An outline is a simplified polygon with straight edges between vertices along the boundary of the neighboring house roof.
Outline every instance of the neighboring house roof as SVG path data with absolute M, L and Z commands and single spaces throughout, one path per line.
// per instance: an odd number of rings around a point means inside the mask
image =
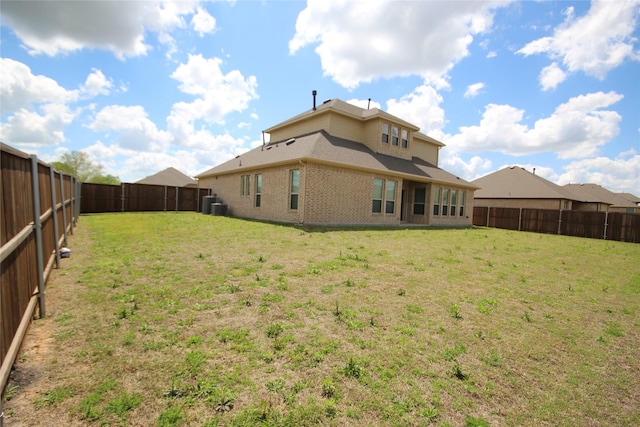
M 352 169 L 357 169 L 400 176 L 417 181 L 430 182 L 436 182 L 475 189 L 476 186 L 417 157 L 408 160 L 376 153 L 363 144 L 329 135 L 326 131 L 321 130 L 284 141 L 278 141 L 256 148 L 233 159 L 208 170 L 196 176 L 198 178 L 225 174 L 300 161 L 312 161 Z
M 576 195 L 576 199 L 583 202 L 602 203 L 617 207 L 638 207 L 638 205 L 628 200 L 624 197 L 618 194 L 614 193 L 599 185 L 591 183 L 586 184 L 568 184 L 564 186 Z
M 182 187 L 193 186 L 197 186 L 197 181 L 179 171 L 172 167 L 171 167 L 152 175 L 145 177 L 135 183 L 142 184 L 160 185 Z
M 577 200 L 575 196 L 568 190 L 520 167 L 516 166 L 512 166 L 497 171 L 472 181 L 473 185 L 474 184 L 481 188 L 476 191 L 474 197 L 479 199 L 558 199 Z
M 635 205 L 639 205 L 640 203 L 640 197 L 634 196 L 636 195 L 629 193 L 624 192 L 620 193 L 615 193 L 623 197 L 627 200 L 635 204 Z

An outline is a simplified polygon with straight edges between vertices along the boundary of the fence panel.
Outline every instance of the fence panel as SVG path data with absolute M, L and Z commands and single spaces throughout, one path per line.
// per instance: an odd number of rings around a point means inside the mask
M 501 228 L 513 230 L 518 230 L 519 226 L 520 208 L 499 208 L 491 207 L 490 212 L 488 223 L 489 227 Z
M 628 214 L 617 212 L 609 212 L 607 220 L 608 224 L 607 227 L 607 240 L 613 240 L 640 243 L 640 214 Z
M 596 212 L 515 208 L 475 207 L 473 224 L 477 226 L 486 226 L 505 229 L 591 238 L 595 238 L 640 243 L 640 214 L 632 214 L 613 212 Z
M 523 208 L 521 214 L 521 224 L 520 231 L 526 231 L 550 234 L 557 234 L 558 232 L 560 216 L 560 211 Z
M 52 166 L 39 161 L 35 156 L 31 156 L 0 142 L 1 180 L 0 185 L 0 393 L 4 390 L 13 363 L 37 305 L 41 316 L 46 315 L 44 287 L 54 265 L 59 268 L 59 245 L 66 242 L 67 230 L 71 231 L 77 218 L 76 200 L 77 186 L 75 178 L 54 171 Z
M 199 211 L 201 207 L 201 201 L 203 197 L 211 194 L 211 189 L 203 188 L 181 187 L 128 183 L 118 185 L 96 184 L 83 183 L 81 190 L 81 213 L 119 212 L 180 211 Z

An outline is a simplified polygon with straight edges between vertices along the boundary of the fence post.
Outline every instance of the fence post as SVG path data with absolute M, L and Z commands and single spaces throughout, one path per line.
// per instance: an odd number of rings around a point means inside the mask
M 608 219 L 608 216 L 609 212 L 607 211 L 606 210 L 605 214 L 604 231 L 603 240 L 606 240 L 607 238 Z
M 70 211 L 69 226 L 70 234 L 74 235 L 73 234 L 73 229 L 75 222 L 75 210 L 77 206 L 77 199 L 75 196 L 75 192 L 74 183 L 76 182 L 76 178 L 70 174 L 70 190 L 69 199 Z
M 176 186 L 175 188 L 176 190 L 175 207 L 176 212 L 178 212 L 179 194 L 179 187 Z
M 44 274 L 43 249 L 42 238 L 41 208 L 40 203 L 39 175 L 38 170 L 38 161 L 36 155 L 30 155 L 31 160 L 32 178 L 33 193 L 34 213 L 34 228 L 36 240 L 37 279 L 38 281 L 38 292 L 39 312 L 40 318 L 44 318 L 46 314 L 45 303 Z
M 519 216 L 518 231 L 521 231 L 522 215 L 522 208 L 519 208 Z
M 164 189 L 164 210 L 166 213 L 167 209 L 167 204 L 168 194 L 167 187 L 165 184 Z
M 562 212 L 563 212 L 560 208 L 559 213 L 558 226 L 558 230 L 557 234 L 560 235 L 561 235 L 561 231 L 562 217 Z
M 64 244 L 66 245 L 68 244 L 67 229 L 67 223 L 66 202 L 64 186 L 64 176 L 62 172 L 60 174 L 61 181 L 60 182 L 61 192 L 63 219 L 63 226 Z
M 490 205 L 487 210 L 487 217 L 486 226 L 489 227 L 490 219 Z
M 122 183 L 121 186 L 121 212 L 125 212 L 125 183 Z
M 50 174 L 50 183 L 52 199 L 53 216 L 54 236 L 56 268 L 59 269 L 60 267 L 60 254 L 59 237 L 60 237 L 58 221 L 58 211 L 56 194 L 55 181 L 55 175 L 53 167 L 50 164 L 49 168 Z M 62 204 L 62 208 L 64 209 L 64 204 Z

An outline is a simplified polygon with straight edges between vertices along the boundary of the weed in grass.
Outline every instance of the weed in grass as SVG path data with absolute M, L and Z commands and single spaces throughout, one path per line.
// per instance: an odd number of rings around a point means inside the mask
M 424 311 L 422 307 L 413 305 L 407 305 L 407 310 L 409 313 L 418 314 L 422 313 Z
M 283 378 L 275 378 L 275 379 L 267 381 L 265 385 L 266 389 L 270 392 L 275 394 L 279 394 L 284 392 L 286 388 L 286 384 Z
M 396 291 L 396 295 L 400 296 L 404 296 L 406 295 L 406 291 L 403 289 L 399 289 Z
M 116 415 L 123 419 L 126 417 L 128 411 L 134 409 L 140 405 L 143 400 L 142 396 L 135 394 L 129 394 L 125 392 L 107 402 L 103 412 Z
M 122 344 L 125 346 L 129 346 L 129 345 L 133 344 L 135 336 L 136 335 L 132 332 L 126 332 L 123 336 L 122 340 Z
M 198 375 L 202 371 L 204 362 L 209 358 L 205 353 L 197 351 L 191 351 L 186 354 L 185 359 L 185 372 L 194 377 Z
M 208 401 L 214 408 L 218 412 L 227 412 L 231 411 L 234 407 L 234 403 L 236 398 L 233 392 L 224 388 L 217 390 L 215 394 L 209 397 Z
M 469 416 L 465 418 L 465 427 L 488 427 L 490 426 L 489 422 L 481 418 L 476 418 Z
M 448 310 L 452 318 L 459 320 L 463 318 L 462 317 L 460 307 L 459 305 L 454 303 L 455 304 L 451 304 Z
M 461 366 L 457 363 L 453 366 L 452 371 L 452 376 L 460 380 L 465 380 L 468 378 L 468 374 L 464 373 L 462 370 Z
M 617 337 L 621 337 L 625 335 L 621 328 L 619 324 L 615 322 L 606 322 L 607 326 L 605 330 L 605 333 Z
M 266 330 L 266 336 L 269 338 L 275 339 L 276 338 L 282 333 L 284 329 L 281 323 L 274 323 L 270 325 L 269 325 Z
M 434 421 L 438 418 L 439 414 L 439 410 L 435 407 L 434 406 L 430 406 L 426 408 L 421 412 L 421 416 L 432 422 L 433 421 Z
M 42 394 L 36 399 L 34 403 L 36 408 L 39 409 L 45 406 L 56 406 L 57 404 L 74 395 L 74 390 L 69 387 L 60 387 L 52 390 L 48 392 Z
M 334 381 L 330 378 L 323 378 L 322 382 L 322 386 L 321 393 L 323 397 L 332 399 L 337 397 L 337 387 Z
M 453 361 L 459 356 L 466 353 L 466 349 L 464 345 L 459 344 L 455 346 L 444 350 L 443 349 L 442 355 L 443 359 L 449 361 Z
M 491 349 L 488 356 L 487 356 L 483 359 L 485 363 L 489 366 L 495 367 L 499 367 L 503 366 L 503 362 L 502 359 L 496 350 L 492 349 L 492 351 Z
M 532 322 L 532 318 L 531 317 L 527 311 L 525 311 L 523 315 L 523 319 L 528 322 Z
M 99 407 L 102 397 L 100 393 L 91 393 L 84 398 L 80 403 L 79 410 L 81 418 L 91 421 L 95 421 L 99 419 L 101 415 L 101 411 Z
M 173 427 L 178 426 L 181 424 L 185 417 L 184 411 L 180 407 L 172 406 L 165 410 L 166 411 L 161 412 L 156 423 L 156 427 Z
M 490 298 L 484 298 L 479 301 L 478 305 L 478 309 L 481 313 L 486 314 L 491 314 L 498 304 L 497 300 Z
M 360 363 L 360 362 L 353 358 L 349 358 L 348 362 L 342 370 L 342 372 L 345 376 L 354 378 L 359 379 L 364 375 L 364 369 Z
M 15 393 L 19 390 L 19 386 L 17 384 L 9 383 L 6 388 L 4 394 L 3 398 L 7 401 L 10 401 L 13 397 Z

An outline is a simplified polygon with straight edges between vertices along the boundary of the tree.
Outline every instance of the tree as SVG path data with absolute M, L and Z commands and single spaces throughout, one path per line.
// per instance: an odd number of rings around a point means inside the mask
M 79 151 L 73 151 L 69 153 L 65 153 L 61 156 L 59 161 L 52 162 L 53 167 L 62 172 L 75 176 L 78 181 L 90 183 L 113 184 L 120 184 L 120 179 L 116 176 L 104 174 L 104 167 L 91 161 L 87 153 Z

